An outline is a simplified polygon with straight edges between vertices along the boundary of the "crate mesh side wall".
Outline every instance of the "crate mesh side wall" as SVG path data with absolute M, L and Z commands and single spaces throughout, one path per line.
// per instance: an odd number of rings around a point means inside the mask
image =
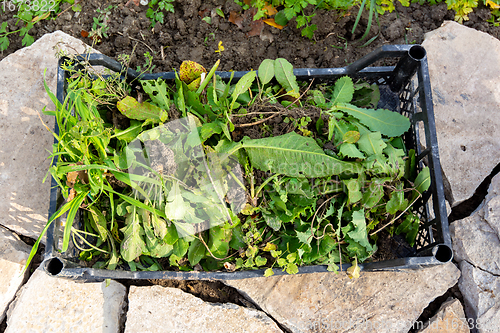
M 419 135 L 419 130 L 423 128 L 419 126 L 419 121 L 415 120 L 419 117 L 415 116 L 417 112 L 423 112 L 417 106 L 420 88 L 419 82 L 415 78 L 415 81 L 410 80 L 404 87 L 399 95 L 400 103 L 400 112 L 412 120 L 411 128 L 406 134 L 404 139 L 407 147 L 414 147 L 417 157 L 422 151 L 422 147 Z M 428 209 L 429 203 L 429 199 L 419 198 L 412 208 L 414 214 L 418 216 L 421 222 L 421 225 L 426 225 L 429 220 L 429 213 Z M 421 226 L 418 232 L 415 244 L 417 250 L 431 244 L 433 240 L 432 226 L 424 227 Z M 420 172 L 422 168 L 422 163 L 417 163 L 417 168 Z

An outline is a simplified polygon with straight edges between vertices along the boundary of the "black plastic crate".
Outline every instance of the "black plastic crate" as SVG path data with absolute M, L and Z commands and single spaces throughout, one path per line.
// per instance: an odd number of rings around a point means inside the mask
M 345 75 L 355 78 L 362 78 L 379 85 L 381 96 L 378 108 L 385 108 L 402 113 L 411 120 L 411 127 L 404 137 L 407 148 L 415 148 L 419 170 L 425 164 L 430 168 L 431 178 L 431 186 L 411 209 L 420 217 L 421 223 L 414 248 L 408 246 L 392 251 L 399 254 L 397 259 L 359 264 L 362 271 L 370 271 L 417 269 L 446 263 L 451 261 L 453 257 L 444 195 L 443 184 L 437 141 L 430 82 L 425 49 L 418 45 L 385 45 L 346 67 L 321 69 L 294 69 L 297 80 L 334 80 Z M 57 249 L 62 238 L 61 220 L 57 219 L 48 229 L 45 256 L 43 266 L 47 273 L 54 276 L 86 281 L 101 281 L 105 279 L 170 279 L 205 280 L 222 279 L 227 280 L 262 277 L 264 273 L 263 269 L 258 270 L 231 272 L 177 271 L 142 271 L 138 272 L 87 268 L 79 265 L 77 248 L 71 248 L 63 254 Z M 122 69 L 122 65 L 109 57 L 98 54 L 82 55 L 92 66 L 102 66 L 119 73 Z M 174 80 L 174 72 L 140 75 L 130 68 L 127 73 L 127 81 L 137 78 L 147 80 L 161 78 L 165 80 Z M 59 62 L 57 88 L 57 98 L 62 104 L 65 96 L 66 72 L 61 68 L 62 58 Z M 49 217 L 55 212 L 61 203 L 62 197 L 53 179 L 50 200 Z M 299 274 L 307 273 L 328 272 L 325 265 L 299 267 Z M 396 57 L 397 66 L 373 66 L 377 61 Z M 234 72 L 234 83 L 247 72 Z M 229 79 L 230 72 L 215 72 L 224 79 Z M 420 142 L 419 131 L 424 130 L 425 143 Z M 275 268 L 274 275 L 285 275 L 281 268 Z M 351 264 L 342 264 L 342 270 L 346 270 Z

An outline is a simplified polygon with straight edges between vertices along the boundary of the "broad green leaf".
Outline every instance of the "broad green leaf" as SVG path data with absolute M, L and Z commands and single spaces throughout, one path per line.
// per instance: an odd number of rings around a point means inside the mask
M 259 256 L 257 256 L 254 261 L 255 261 L 256 266 L 263 266 L 267 263 L 267 259 L 263 257 Z
M 321 239 L 320 248 L 320 255 L 325 255 L 329 253 L 336 248 L 338 242 L 331 237 L 332 236 L 326 235 Z
M 406 160 L 405 167 L 405 178 L 413 182 L 416 178 L 417 174 L 416 161 L 416 156 L 415 151 L 416 150 L 412 149 L 408 151 L 408 159 Z
M 365 208 L 370 209 L 376 205 L 383 197 L 384 195 L 384 191 L 383 184 L 385 180 L 384 179 L 380 179 L 374 178 L 371 182 L 368 188 L 363 194 L 363 200 L 362 202 Z
M 310 244 L 313 239 L 313 236 L 310 228 L 309 228 L 304 232 L 296 231 L 297 237 L 298 240 L 302 243 L 306 244 Z
M 161 239 L 164 239 L 167 234 L 167 224 L 165 220 L 159 217 L 154 214 L 151 214 L 151 222 L 154 232 L 155 236 Z
M 130 123 L 130 127 L 124 130 L 121 130 L 117 128 L 114 129 L 115 133 L 114 137 L 115 137 L 120 140 L 122 140 L 128 143 L 132 141 L 137 138 L 137 136 L 141 133 L 142 129 L 142 124 L 140 121 L 136 120 L 131 120 Z
M 418 233 L 420 221 L 418 217 L 412 213 L 411 213 L 406 216 L 406 217 L 404 221 L 396 228 L 395 232 L 398 236 L 401 232 L 406 234 L 406 239 L 410 245 L 411 246 L 413 246 L 415 242 Z
M 167 228 L 167 232 L 164 238 L 164 241 L 168 244 L 173 245 L 179 239 L 176 227 L 175 226 L 172 222 Z
M 274 61 L 269 59 L 264 59 L 266 60 L 263 60 L 258 69 L 258 76 L 262 85 L 264 85 L 270 82 L 274 76 Z
M 168 89 L 166 82 L 161 79 L 155 80 L 140 80 L 141 84 L 144 90 L 149 96 L 154 103 L 161 108 L 165 110 L 169 110 L 171 102 L 169 98 Z
M 240 250 L 240 248 L 242 248 L 246 247 L 246 244 L 244 240 L 244 235 L 241 228 L 241 225 L 238 225 L 232 229 L 232 236 L 229 245 L 232 249 L 236 250 Z
M 278 231 L 281 227 L 282 222 L 281 221 L 279 217 L 274 214 L 262 214 L 264 219 L 268 226 L 272 228 L 274 231 Z
M 364 154 L 360 151 L 358 149 L 355 144 L 349 143 L 345 143 L 340 145 L 339 149 L 339 153 L 343 156 L 351 158 L 361 158 L 361 159 L 365 158 Z
M 209 122 L 209 123 L 202 124 L 204 125 L 200 128 L 200 137 L 202 142 L 206 141 L 209 138 L 214 134 L 219 134 L 223 131 L 221 125 L 226 127 L 226 125 L 219 122 Z
M 251 71 L 247 73 L 236 83 L 234 90 L 232 94 L 232 98 L 231 109 L 233 109 L 233 107 L 238 97 L 250 88 L 252 84 L 256 77 L 256 73 L 255 71 Z
M 352 79 L 349 77 L 345 76 L 338 79 L 335 83 L 334 90 L 331 103 L 334 106 L 340 103 L 348 103 L 352 100 L 354 92 L 354 87 Z
M 124 238 L 122 242 L 120 252 L 123 259 L 128 262 L 133 261 L 143 253 L 147 251 L 146 245 L 142 237 L 142 235 L 144 232 L 140 224 L 139 216 L 134 208 L 133 212 L 128 215 L 125 221 L 126 225 L 127 226 L 121 229 L 124 235 Z
M 188 254 L 188 259 L 192 267 L 199 263 L 200 260 L 204 258 L 206 253 L 206 249 L 204 245 L 199 239 L 195 239 L 191 244 L 189 247 Z
M 402 183 L 398 183 L 396 186 L 396 190 L 392 191 L 390 196 L 390 200 L 387 202 L 386 207 L 386 211 L 390 214 L 394 215 L 395 214 L 399 211 L 403 211 L 407 208 L 408 204 L 408 200 L 404 198 L 403 185 Z
M 210 228 L 209 235 L 208 247 L 213 255 L 218 258 L 223 258 L 227 256 L 229 249 L 229 245 L 231 238 L 232 230 L 227 230 L 220 226 Z
M 107 222 L 105 217 L 101 211 L 94 206 L 90 206 L 88 209 L 90 214 L 88 216 L 93 228 L 98 232 L 99 236 L 102 241 L 106 241 L 107 237 L 108 237 Z
M 364 209 L 363 209 L 352 212 L 352 223 L 354 227 L 354 230 L 347 233 L 348 236 L 353 240 L 358 243 L 362 246 L 369 252 L 375 251 L 373 247 L 370 243 L 367 236 L 366 224 L 365 217 Z
M 361 191 L 361 184 L 360 179 L 357 178 L 353 179 L 345 180 L 343 181 L 348 191 L 348 204 L 352 204 L 357 202 L 362 199 L 363 195 Z
M 357 131 L 348 131 L 343 135 L 342 140 L 343 141 L 346 143 L 354 144 L 355 143 L 360 139 L 360 133 Z
M 367 154 L 367 156 L 376 155 L 382 155 L 383 149 L 388 145 L 382 140 L 380 132 L 374 132 L 372 133 L 362 135 L 357 143 L 360 150 Z
M 127 117 L 131 119 L 142 120 L 151 119 L 159 121 L 162 115 L 162 109 L 154 105 L 147 102 L 139 103 L 134 97 L 128 96 L 123 99 L 117 103 L 117 107 L 120 112 Z
M 153 233 L 152 229 L 148 227 L 144 227 L 144 231 L 146 236 L 146 246 L 148 250 L 151 257 L 160 258 L 169 256 L 173 250 L 173 246 L 164 242 L 156 237 Z
M 355 162 L 345 162 L 326 155 L 313 138 L 301 136 L 293 132 L 280 136 L 258 139 L 244 139 L 241 145 L 247 153 L 253 166 L 260 170 L 278 173 L 293 177 L 322 177 L 341 174 L 342 173 L 358 173 L 362 171 L 360 164 Z M 240 146 L 234 146 L 235 150 Z
M 287 92 L 291 96 L 295 98 L 301 97 L 300 96 L 299 88 L 295 76 L 293 73 L 293 66 L 285 58 L 279 58 L 274 61 L 274 71 L 276 79 L 279 83 Z
M 415 187 L 416 190 L 421 194 L 427 190 L 430 186 L 431 182 L 430 174 L 430 170 L 428 167 L 424 167 L 419 173 L 414 183 Z
M 189 246 L 189 242 L 188 242 L 182 238 L 179 238 L 173 245 L 173 254 L 181 258 L 188 252 Z
M 173 184 L 171 189 L 167 197 L 167 201 L 165 207 L 165 214 L 168 219 L 173 220 L 183 220 L 187 214 L 194 209 L 188 204 L 190 203 L 185 203 L 182 197 L 180 188 L 179 184 L 176 180 Z
M 377 131 L 389 137 L 395 137 L 404 134 L 410 127 L 410 123 L 409 119 L 399 113 L 384 109 L 375 110 L 359 108 L 353 105 L 346 103 L 340 103 L 334 106 L 334 109 L 342 111 L 358 119 L 363 124 L 373 131 Z

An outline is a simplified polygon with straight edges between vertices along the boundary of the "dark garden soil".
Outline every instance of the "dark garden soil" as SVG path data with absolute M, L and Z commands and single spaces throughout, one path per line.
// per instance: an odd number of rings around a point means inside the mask
M 183 60 L 192 60 L 210 68 L 217 59 L 221 59 L 219 70 L 245 70 L 256 69 L 263 59 L 287 58 L 296 68 L 316 68 L 341 67 L 356 60 L 378 47 L 387 44 L 422 43 L 425 33 L 440 26 L 444 20 L 453 20 L 455 12 L 446 10 L 446 3 L 433 6 L 412 4 L 408 9 L 397 3 L 395 12 L 380 17 L 380 26 L 374 24 L 368 37 L 359 42 L 367 23 L 367 14 L 361 20 L 354 37 L 351 33 L 357 10 L 345 13 L 318 11 L 312 22 L 318 26 L 313 41 L 301 36 L 293 19 L 283 31 L 265 24 L 259 36 L 247 37 L 253 32 L 250 19 L 242 22 L 242 29 L 227 20 L 231 12 L 241 13 L 241 8 L 232 1 L 214 0 L 179 0 L 175 2 L 175 13 L 167 13 L 164 24 L 156 24 L 152 29 L 150 20 L 146 16 L 147 6 L 136 6 L 133 1 L 121 0 L 83 0 L 82 11 L 75 13 L 71 9 L 62 13 L 55 21 L 42 21 L 29 32 L 37 39 L 45 34 L 61 30 L 92 45 L 92 39 L 83 36 L 92 29 L 93 18 L 99 16 L 95 9 L 105 10 L 110 5 L 114 6 L 105 20 L 109 35 L 94 47 L 102 53 L 115 58 L 121 54 L 133 54 L 131 68 L 144 65 L 144 53 L 148 52 L 154 56 L 154 72 L 171 70 L 178 67 Z M 469 15 L 470 19 L 464 25 L 483 31 L 500 39 L 500 27 L 492 27 L 485 20 L 491 15 L 487 9 L 481 8 Z M 11 44 L 7 50 L 0 54 L 0 60 L 21 47 L 21 38 L 14 33 L 10 38 Z M 10 30 L 14 30 L 17 19 L 13 17 L 14 11 L 0 15 L 0 22 L 8 21 Z M 378 33 L 378 38 L 366 47 L 359 47 Z M 225 20 L 214 12 L 217 6 L 223 9 Z M 212 16 L 211 25 L 201 19 L 206 16 Z M 225 50 L 216 54 L 220 40 Z

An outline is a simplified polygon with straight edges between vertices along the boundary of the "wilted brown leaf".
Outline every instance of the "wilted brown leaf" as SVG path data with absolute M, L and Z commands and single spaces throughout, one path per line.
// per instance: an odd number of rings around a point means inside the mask
M 243 18 L 237 13 L 233 11 L 231 11 L 229 17 L 228 21 L 238 26 L 238 28 L 242 29 L 243 28 L 242 21 L 243 23 Z
M 264 27 L 264 23 L 262 19 L 256 21 L 252 21 L 251 26 L 251 30 L 245 35 L 248 37 L 259 36 L 261 33 Z

